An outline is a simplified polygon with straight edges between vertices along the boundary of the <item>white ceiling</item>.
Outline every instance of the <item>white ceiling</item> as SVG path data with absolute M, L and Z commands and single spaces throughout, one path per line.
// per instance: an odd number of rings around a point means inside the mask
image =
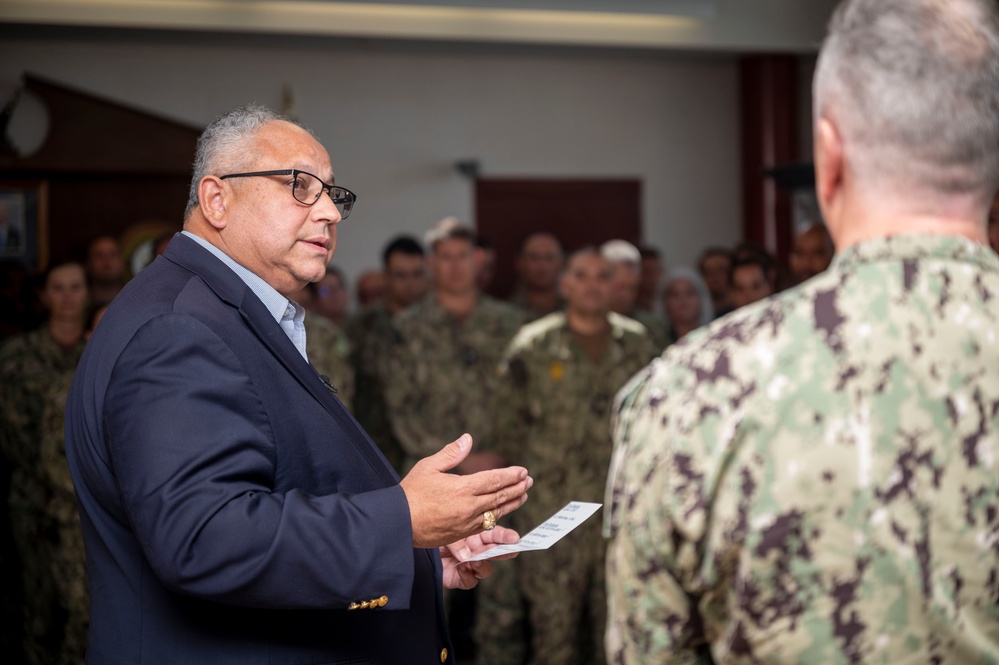
M 350 3 L 321 0 L 0 0 L 0 24 L 31 25 L 289 34 L 430 40 L 691 50 L 696 51 L 746 52 L 771 51 L 805 53 L 816 51 L 835 0 L 534 0 L 397 0 L 397 4 L 366 0 Z M 549 9 L 522 9 L 526 6 L 545 6 Z

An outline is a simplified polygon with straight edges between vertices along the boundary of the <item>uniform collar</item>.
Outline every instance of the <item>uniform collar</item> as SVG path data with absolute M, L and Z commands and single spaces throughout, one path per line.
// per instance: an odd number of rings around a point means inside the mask
M 897 235 L 867 240 L 857 244 L 837 254 L 831 265 L 832 269 L 849 269 L 861 264 L 888 261 L 938 259 L 977 264 L 981 268 L 993 271 L 999 271 L 999 257 L 987 246 L 963 237 L 946 235 Z

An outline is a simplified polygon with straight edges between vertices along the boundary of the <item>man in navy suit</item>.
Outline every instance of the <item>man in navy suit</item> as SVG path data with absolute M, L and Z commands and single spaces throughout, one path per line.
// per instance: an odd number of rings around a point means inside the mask
M 88 345 L 69 396 L 66 419 L 67 451 L 81 508 L 92 602 L 88 663 L 109 663 L 454 663 L 442 605 L 442 586 L 468 589 L 490 573 L 490 565 L 466 560 L 494 543 L 516 542 L 517 534 L 492 524 L 521 505 L 532 482 L 524 468 L 514 467 L 465 476 L 446 473 L 468 455 L 472 439 L 466 434 L 420 462 L 401 481 L 335 396 L 335 388 L 306 361 L 303 311 L 286 295 L 322 277 L 335 249 L 337 225 L 350 211 L 355 195 L 334 184 L 329 154 L 310 133 L 260 107 L 243 107 L 215 120 L 199 141 L 184 231 L 174 239 L 165 253 L 120 292 Z

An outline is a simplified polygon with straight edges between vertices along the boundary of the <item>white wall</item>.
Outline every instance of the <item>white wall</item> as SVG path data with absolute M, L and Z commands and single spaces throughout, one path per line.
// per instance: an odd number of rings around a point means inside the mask
M 331 152 L 338 182 L 358 192 L 359 202 L 350 219 L 341 226 L 340 248 L 335 259 L 351 276 L 377 263 L 381 245 L 397 232 L 421 233 L 438 218 L 452 213 L 470 220 L 473 209 L 472 183 L 453 170 L 456 159 L 478 158 L 484 176 L 625 176 L 642 178 L 645 239 L 665 251 L 669 263 L 691 262 L 705 244 L 732 243 L 740 237 L 740 211 L 737 66 L 733 57 L 614 51 L 337 41 L 329 39 L 259 38 L 172 34 L 60 31 L 0 38 L 0 92 L 6 97 L 24 70 L 169 117 L 201 125 L 225 110 L 251 100 L 280 108 L 282 87 L 291 85 L 298 119 L 315 130 Z

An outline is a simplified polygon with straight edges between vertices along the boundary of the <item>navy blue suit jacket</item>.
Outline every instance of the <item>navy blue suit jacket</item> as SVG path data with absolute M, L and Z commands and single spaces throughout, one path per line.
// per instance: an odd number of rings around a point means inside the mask
M 116 298 L 87 347 L 68 398 L 66 422 L 67 451 L 82 515 L 91 598 L 88 663 L 241 663 L 440 663 L 443 648 L 451 649 L 443 612 L 440 557 L 436 551 L 413 549 L 409 509 L 396 474 L 252 292 L 228 267 L 187 237 L 177 235 L 163 256 L 134 279 Z M 365 602 L 388 597 L 384 607 Z

